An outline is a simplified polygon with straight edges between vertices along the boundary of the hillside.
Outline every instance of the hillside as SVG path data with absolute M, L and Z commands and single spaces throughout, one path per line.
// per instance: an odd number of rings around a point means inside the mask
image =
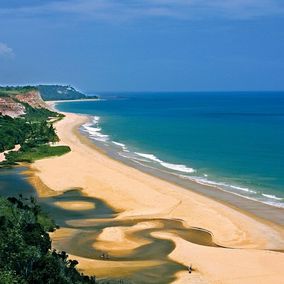
M 0 87 L 0 114 L 9 116 L 13 117 L 17 117 L 23 115 L 27 112 L 27 107 L 31 107 L 35 109 L 48 108 L 41 96 L 41 95 L 36 87 L 27 86 L 25 87 Z
M 52 85 L 41 85 L 35 86 L 0 87 L 0 114 L 9 116 L 13 117 L 17 117 L 25 114 L 27 106 L 28 105 L 35 109 L 44 108 L 48 108 L 44 101 L 61 100 L 76 100 L 93 99 L 97 99 L 97 96 L 88 96 L 78 91 L 74 88 L 70 86 Z
M 4 154 L 4 159 L 1 160 L 1 165 L 12 164 L 23 161 L 28 162 L 50 156 L 56 156 L 61 155 L 70 151 L 70 147 L 64 146 L 50 147 L 50 143 L 58 142 L 58 138 L 52 123 L 57 120 L 61 119 L 64 115 L 49 110 L 47 105 L 42 99 L 38 89 L 34 87 L 27 86 L 25 87 L 0 87 L 0 152 L 3 156 L 4 151 L 10 151 Z M 20 150 L 14 152 L 9 150 L 14 149 L 17 145 L 20 146 Z
M 70 86 L 52 85 L 39 85 L 37 87 L 43 99 L 43 100 L 47 101 L 58 100 L 77 100 L 92 99 L 96 99 L 99 97 L 95 96 L 87 96 L 84 94 L 78 91 L 74 88 Z

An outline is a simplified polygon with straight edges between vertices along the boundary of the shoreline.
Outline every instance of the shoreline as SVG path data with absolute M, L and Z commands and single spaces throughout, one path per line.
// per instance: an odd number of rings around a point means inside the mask
M 236 193 L 228 191 L 217 186 L 206 185 L 190 179 L 183 180 L 172 173 L 156 168 L 148 167 L 140 163 L 140 164 L 134 162 L 117 154 L 115 151 L 110 150 L 110 148 L 102 145 L 97 145 L 94 143 L 103 144 L 90 139 L 87 134 L 82 133 L 77 126 L 77 129 L 74 129 L 74 134 L 84 143 L 105 154 L 109 157 L 117 161 L 156 177 L 187 189 L 194 192 L 215 200 L 242 212 L 255 218 L 258 218 L 262 221 L 268 222 L 282 226 L 284 226 L 284 208 L 271 205 L 249 197 Z M 49 101 L 48 103 L 55 111 L 60 112 L 56 108 L 56 103 L 65 101 Z M 78 115 L 88 117 L 88 123 L 90 120 L 91 115 L 80 114 Z
M 193 180 L 183 180 L 177 176 L 168 172 L 153 168 L 144 166 L 143 164 L 138 164 L 126 158 L 121 157 L 107 147 L 97 146 L 94 141 L 80 131 L 79 126 L 75 129 L 73 129 L 74 134 L 85 144 L 94 149 L 123 164 L 134 168 L 145 173 L 184 188 L 188 190 L 209 198 L 240 211 L 245 214 L 259 219 L 264 222 L 269 222 L 273 225 L 277 225 L 284 226 L 284 208 L 278 207 L 264 203 L 255 199 L 247 198 L 244 196 L 237 194 L 212 186 L 199 183 Z M 86 115 L 89 121 L 90 117 Z
M 236 271 L 232 271 L 232 265 L 228 263 L 228 258 L 234 258 L 233 262 L 242 266 L 248 265 L 251 270 L 243 269 L 242 275 L 246 277 L 252 271 L 264 279 L 268 279 L 266 275 L 268 262 L 284 262 L 284 254 L 264 250 L 284 250 L 284 232 L 282 227 L 267 222 L 263 222 L 236 209 L 202 195 L 137 170 L 107 156 L 95 146 L 90 147 L 91 141 L 85 143 L 88 138 L 80 134 L 78 129 L 81 124 L 87 121 L 88 117 L 67 113 L 65 118 L 56 124 L 59 136 L 63 142 L 70 146 L 72 151 L 64 156 L 37 161 L 31 168 L 39 170 L 36 174 L 44 184 L 56 191 L 65 191 L 73 187 L 81 188 L 86 195 L 100 198 L 113 207 L 122 210 L 118 215 L 118 219 L 142 217 L 149 219 L 160 217 L 171 219 L 181 219 L 188 227 L 199 227 L 210 231 L 213 235 L 213 239 L 217 244 L 227 247 L 243 248 L 232 250 L 217 248 L 207 248 L 189 243 L 166 232 L 158 232 L 154 233 L 160 238 L 168 238 L 175 242 L 176 247 L 170 257 L 176 261 L 185 265 L 192 261 L 200 273 L 208 280 L 224 279 L 224 283 L 230 283 L 225 281 L 226 277 L 237 277 Z M 273 270 L 274 280 L 279 282 L 282 270 L 276 265 L 267 269 Z M 206 260 L 208 257 L 207 253 L 214 255 L 219 263 L 213 272 L 210 268 L 212 260 Z M 188 277 L 188 273 L 179 272 L 178 278 Z M 88 260 L 84 259 L 81 269 L 88 267 Z M 264 262 L 257 261 L 260 257 Z M 62 176 L 69 177 L 62 180 Z M 254 248 L 259 250 L 250 250 Z
M 55 105 L 56 103 L 69 102 L 75 102 L 90 101 L 98 101 L 102 99 L 96 98 L 91 98 L 89 99 L 75 99 L 63 100 L 59 100 L 45 101 L 45 103 L 55 110 L 54 104 Z

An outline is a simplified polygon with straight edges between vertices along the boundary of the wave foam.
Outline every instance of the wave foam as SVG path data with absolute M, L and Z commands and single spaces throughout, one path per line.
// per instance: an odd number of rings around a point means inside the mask
M 122 148 L 124 152 L 129 152 L 129 151 L 126 146 L 125 144 L 114 141 L 111 142 L 116 145 L 121 147 Z
M 199 183 L 199 184 L 211 186 L 230 193 L 252 200 L 266 204 L 270 205 L 275 207 L 284 208 L 284 203 L 282 202 L 284 198 L 276 197 L 278 196 L 268 194 L 260 193 L 251 189 L 244 187 L 237 186 L 226 184 L 228 183 L 217 182 L 198 177 L 192 177 L 184 175 L 179 175 L 181 178 L 188 179 L 195 182 Z M 246 192 L 251 195 L 246 195 L 242 193 L 235 191 L 229 189 L 236 189 L 240 191 Z M 265 200 L 261 199 L 259 195 L 261 195 L 266 198 L 270 199 L 271 200 Z M 277 201 L 272 201 L 271 199 L 276 200 Z
M 231 188 L 243 191 L 245 192 L 254 193 L 256 194 L 257 192 L 248 188 L 244 187 L 230 185 Z
M 142 157 L 156 162 L 163 166 L 163 167 L 177 171 L 187 173 L 191 173 L 195 172 L 195 170 L 184 165 L 174 164 L 168 163 L 161 160 L 156 157 L 156 156 L 152 154 L 148 154 L 136 152 L 134 153 Z
M 274 195 L 264 194 L 262 192 L 262 196 L 263 196 L 267 198 L 278 200 L 281 201 L 279 200 L 283 200 L 283 198 L 278 197 Z
M 271 194 L 268 194 L 257 192 L 249 188 L 233 185 L 226 183 L 209 180 L 207 174 L 203 174 L 203 177 L 185 175 L 197 172 L 192 168 L 190 168 L 185 165 L 179 164 L 174 164 L 163 161 L 154 155 L 145 153 L 133 152 L 130 156 L 125 153 L 130 153 L 130 152 L 125 144 L 114 141 L 110 141 L 115 145 L 122 148 L 123 151 L 127 156 L 121 155 L 123 157 L 136 161 L 140 163 L 146 163 L 150 161 L 157 163 L 163 167 L 171 170 L 186 174 L 174 174 L 182 178 L 191 180 L 200 184 L 205 185 L 211 186 L 230 193 L 263 203 L 274 206 L 284 208 L 284 199 Z M 87 133 L 90 138 L 97 141 L 104 142 L 104 146 L 109 146 L 109 135 L 101 133 L 101 127 L 99 127 L 100 116 L 94 116 L 91 122 L 86 123 L 82 126 L 82 130 Z M 246 192 L 248 194 L 240 193 L 242 192 Z M 261 199 L 260 194 L 262 197 Z
M 93 118 L 92 124 L 91 122 L 85 123 L 86 124 L 82 125 L 83 131 L 84 131 L 88 133 L 90 138 L 101 142 L 105 142 L 109 140 L 109 136 L 101 133 L 101 129 L 98 125 L 100 118 L 101 117 L 95 116 Z
M 244 187 L 243 187 L 232 185 L 225 183 L 221 182 L 217 182 L 209 180 L 206 178 L 196 177 L 192 177 L 181 175 L 180 177 L 184 178 L 185 179 L 189 179 L 194 181 L 200 184 L 205 185 L 213 186 L 214 187 L 219 188 L 223 187 L 228 189 L 229 188 L 236 189 L 240 191 L 242 191 L 253 194 L 257 194 L 257 192 L 248 188 Z

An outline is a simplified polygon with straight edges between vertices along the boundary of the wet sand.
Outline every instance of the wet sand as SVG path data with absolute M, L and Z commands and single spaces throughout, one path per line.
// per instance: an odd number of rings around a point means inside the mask
M 137 283 L 192 283 L 238 283 L 281 283 L 283 276 L 284 254 L 272 250 L 284 250 L 284 234 L 283 227 L 267 222 L 221 203 L 174 184 L 149 175 L 110 158 L 85 141 L 84 137 L 80 136 L 76 129 L 89 118 L 73 114 L 67 114 L 66 118 L 55 125 L 62 143 L 69 145 L 72 151 L 64 156 L 41 160 L 32 165 L 36 175 L 46 187 L 59 193 L 75 188 L 80 188 L 84 197 L 100 200 L 114 211 L 100 220 L 93 215 L 99 205 L 92 209 L 68 210 L 58 203 L 51 209 L 63 210 L 65 218 L 69 218 L 53 236 L 55 248 L 63 249 L 79 260 L 82 271 L 102 277 L 112 276 L 119 277 L 126 277 Z M 190 275 L 185 268 L 192 263 L 194 270 Z M 109 259 L 99 258 L 106 248 Z M 72 203 L 87 201 L 75 199 Z
M 175 243 L 171 240 L 153 236 L 153 233 L 162 231 L 174 234 L 187 241 L 205 246 L 214 247 L 218 247 L 212 240 L 211 234 L 198 228 L 188 228 L 179 220 L 171 220 L 160 218 L 150 220 L 148 219 L 132 218 L 120 220 L 118 217 L 120 212 L 115 211 L 101 200 L 83 195 L 80 190 L 72 190 L 59 195 L 40 198 L 40 203 L 44 210 L 50 214 L 61 228 L 52 234 L 53 242 L 53 246 L 59 250 L 65 250 L 75 258 L 84 259 L 80 264 L 81 268 L 86 272 L 102 278 L 111 276 L 117 279 L 121 278 L 134 283 L 169 283 L 175 280 L 175 274 L 181 270 L 186 272 L 186 267 L 182 264 L 176 262 L 167 256 L 175 250 Z M 67 203 L 80 204 L 84 203 L 93 204 L 93 209 L 88 209 L 85 207 L 82 211 L 72 210 L 61 205 Z M 89 268 L 92 262 L 94 264 Z

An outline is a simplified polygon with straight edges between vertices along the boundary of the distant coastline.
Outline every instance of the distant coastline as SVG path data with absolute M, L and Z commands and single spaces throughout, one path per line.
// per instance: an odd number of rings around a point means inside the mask
M 46 103 L 50 103 L 50 105 L 52 105 L 56 103 L 71 102 L 75 102 L 90 101 L 98 101 L 102 99 L 98 98 L 84 98 L 82 99 L 66 99 L 62 100 L 64 99 L 58 100 L 46 101 Z

